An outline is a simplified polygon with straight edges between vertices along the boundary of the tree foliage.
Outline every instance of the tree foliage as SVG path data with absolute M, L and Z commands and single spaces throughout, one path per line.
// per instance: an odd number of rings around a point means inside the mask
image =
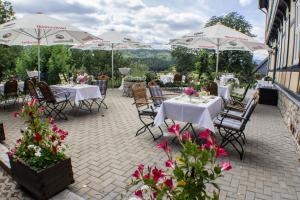
M 176 48 L 172 50 L 171 55 L 175 58 L 176 64 L 176 71 L 183 74 L 186 74 L 194 69 L 195 55 L 193 51 L 192 50 L 185 47 L 176 47 Z

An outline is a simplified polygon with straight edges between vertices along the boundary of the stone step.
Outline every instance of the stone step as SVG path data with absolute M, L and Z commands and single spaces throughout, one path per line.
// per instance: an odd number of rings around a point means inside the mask
M 9 151 L 7 147 L 5 145 L 1 144 L 0 145 L 0 167 L 2 167 L 9 175 L 11 167 L 9 161 L 7 154 L 8 150 Z M 65 189 L 65 190 L 56 195 L 49 200 L 84 200 L 83 198 L 72 192 L 69 189 Z

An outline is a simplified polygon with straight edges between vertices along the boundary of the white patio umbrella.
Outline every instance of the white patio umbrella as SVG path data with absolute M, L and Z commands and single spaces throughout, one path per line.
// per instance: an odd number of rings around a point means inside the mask
M 231 50 L 250 51 L 254 51 L 264 49 L 268 50 L 268 46 L 255 40 L 251 37 L 247 35 L 235 30 L 225 26 L 221 24 L 217 24 L 212 26 L 200 29 L 199 31 L 187 34 L 180 38 L 171 40 L 169 44 L 173 46 L 182 46 L 190 48 L 199 49 L 212 49 L 216 50 L 217 57 L 216 64 L 216 72 L 218 72 L 219 58 L 219 51 Z
M 67 45 L 71 45 L 83 43 L 96 38 L 98 38 L 75 27 L 69 25 L 63 22 L 45 15 L 41 13 L 36 14 L 28 15 L 20 19 L 17 19 L 0 25 L 0 44 L 11 45 L 22 45 L 20 46 L 37 45 L 38 47 L 38 61 L 39 81 L 40 79 L 40 45 L 56 45 L 60 44 Z
M 112 61 L 111 59 L 112 65 L 112 86 L 114 89 L 114 50 L 136 49 L 140 49 L 151 48 L 151 47 L 152 46 L 135 41 L 131 38 L 119 32 L 113 30 L 104 33 L 98 36 L 99 39 L 95 40 L 92 40 L 82 45 L 78 45 L 71 47 L 73 48 L 85 50 L 108 50 L 112 52 Z

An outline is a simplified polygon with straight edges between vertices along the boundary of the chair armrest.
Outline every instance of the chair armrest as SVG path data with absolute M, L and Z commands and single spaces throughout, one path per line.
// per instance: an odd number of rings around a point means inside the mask
M 165 99 L 165 97 L 161 96 L 158 96 L 154 97 L 149 98 L 153 100 L 158 100 Z
M 242 107 L 240 107 L 229 105 L 227 105 L 226 108 L 230 110 L 241 111 L 239 112 L 243 112 L 246 110 Z
M 229 112 L 227 111 L 228 112 L 223 112 L 219 114 L 222 116 L 224 117 L 222 118 L 229 118 L 236 119 L 242 121 L 240 120 L 246 119 L 246 118 L 239 116 L 227 113 Z

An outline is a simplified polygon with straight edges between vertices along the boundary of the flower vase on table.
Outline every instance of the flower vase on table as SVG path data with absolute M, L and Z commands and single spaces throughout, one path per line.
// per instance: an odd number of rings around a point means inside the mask
M 11 175 L 16 181 L 30 192 L 37 199 L 48 199 L 66 188 L 74 182 L 73 174 L 72 170 L 71 159 L 65 155 L 66 146 L 62 143 L 69 133 L 62 129 L 59 129 L 52 118 L 48 119 L 43 117 L 45 109 L 38 106 L 37 100 L 33 100 L 33 101 L 26 103 L 20 112 L 13 113 L 15 117 L 20 117 L 25 121 L 26 127 L 25 129 L 21 129 L 22 137 L 17 140 L 15 147 L 8 152 L 11 168 Z
M 184 89 L 184 93 L 188 96 L 189 100 L 189 102 L 192 102 L 192 96 L 196 94 L 197 92 L 194 88 L 190 87 L 188 87 Z

